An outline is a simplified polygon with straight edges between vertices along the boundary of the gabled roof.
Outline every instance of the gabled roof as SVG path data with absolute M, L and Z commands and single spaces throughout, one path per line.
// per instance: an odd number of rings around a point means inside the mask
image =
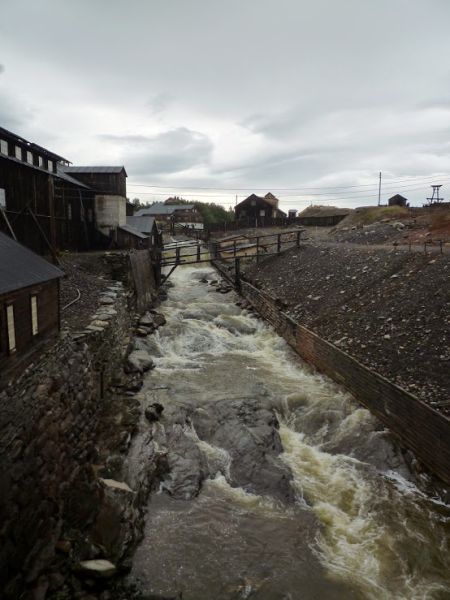
M 190 210 L 194 208 L 194 205 L 188 204 L 169 204 L 167 205 L 161 202 L 158 202 L 148 207 L 138 210 L 135 214 L 135 216 L 148 216 L 169 215 L 173 214 L 176 210 Z
M 389 200 L 394 200 L 392 199 L 401 200 L 406 202 L 409 200 L 403 196 L 399 194 L 395 194 L 395 195 L 389 198 Z
M 61 270 L 46 260 L 20 244 L 5 234 L 0 232 L 0 294 L 6 293 L 62 277 L 64 274 Z
M 56 175 L 57 177 L 75 185 L 84 188 L 88 190 L 91 190 L 91 188 L 82 182 L 74 178 L 66 173 L 62 166 L 63 165 L 57 164 L 57 171 Z
M 149 236 L 142 233 L 136 229 L 127 224 L 128 225 L 122 225 L 118 228 L 132 235 L 141 239 L 148 239 Z
M 235 209 L 244 206 L 253 200 L 261 202 L 267 205 L 272 209 L 276 210 L 283 215 L 286 216 L 286 213 L 280 209 L 279 209 L 277 205 L 278 201 L 270 192 L 266 197 L 257 196 L 256 194 L 252 194 L 242 201 L 235 206 Z M 275 203 L 273 199 L 273 198 L 275 198 Z
M 148 234 L 152 231 L 155 221 L 154 217 L 148 216 L 126 216 L 126 224 L 136 230 L 142 233 L 146 233 Z
M 94 173 L 119 173 L 124 172 L 127 178 L 127 174 L 124 166 L 72 166 L 68 167 L 64 166 L 64 171 L 71 174 L 78 173 L 87 173 L 85 174 Z

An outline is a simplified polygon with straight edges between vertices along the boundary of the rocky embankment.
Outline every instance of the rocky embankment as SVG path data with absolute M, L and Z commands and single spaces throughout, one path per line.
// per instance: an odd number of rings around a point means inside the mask
M 448 394 L 450 385 L 450 256 L 437 254 L 427 255 L 402 251 L 352 247 L 347 245 L 326 247 L 316 243 L 289 250 L 281 256 L 269 258 L 244 270 L 244 276 L 258 287 L 267 291 L 274 296 L 292 317 L 342 349 L 364 364 L 398 384 L 443 413 L 450 414 L 450 401 Z

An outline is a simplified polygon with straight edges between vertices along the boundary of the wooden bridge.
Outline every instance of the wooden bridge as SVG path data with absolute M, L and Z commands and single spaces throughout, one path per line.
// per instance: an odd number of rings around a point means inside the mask
M 163 278 L 167 280 L 177 266 L 208 263 L 216 260 L 234 262 L 235 272 L 239 274 L 241 259 L 255 260 L 259 262 L 261 258 L 278 255 L 283 251 L 291 247 L 300 247 L 302 228 L 278 233 L 251 236 L 242 234 L 237 234 L 218 239 L 210 239 L 206 247 L 200 240 L 178 241 L 170 242 L 163 245 L 161 252 L 161 267 L 171 267 L 170 271 Z

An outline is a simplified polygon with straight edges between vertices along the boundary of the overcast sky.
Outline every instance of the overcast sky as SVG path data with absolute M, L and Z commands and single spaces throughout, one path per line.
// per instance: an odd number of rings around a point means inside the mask
M 302 193 L 332 194 L 341 207 L 376 203 L 378 171 L 383 171 L 383 199 L 399 191 L 417 204 L 426 197 L 429 183 L 443 183 L 442 193 L 450 199 L 450 95 L 450 0 L 0 0 L 0 125 L 65 156 L 75 164 L 125 164 L 128 174 L 128 196 L 159 200 L 168 196 L 165 189 L 132 187 L 137 184 L 180 187 L 179 195 L 230 204 L 249 193 L 239 188 L 278 192 L 285 208 L 326 202 L 329 196 L 295 197 Z M 231 191 L 200 190 L 209 187 Z M 285 192 L 279 188 L 303 188 Z

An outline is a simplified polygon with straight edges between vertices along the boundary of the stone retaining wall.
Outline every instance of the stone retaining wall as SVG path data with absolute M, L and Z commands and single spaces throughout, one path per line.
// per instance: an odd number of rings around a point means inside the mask
M 108 388 L 123 376 L 123 362 L 133 328 L 134 310 L 130 303 L 130 292 L 119 282 L 112 284 L 100 299 L 100 305 L 90 324 L 83 331 L 57 339 L 55 344 L 31 364 L 20 377 L 0 392 L 0 453 L 2 457 L 2 467 L 0 473 L 0 588 L 5 598 L 28 598 L 24 590 L 33 588 L 39 576 L 51 562 L 59 545 L 62 530 L 87 531 L 95 519 L 95 499 L 103 494 L 94 466 L 98 460 L 96 433 L 99 422 L 108 407 Z M 68 551 L 63 543 L 62 552 Z

